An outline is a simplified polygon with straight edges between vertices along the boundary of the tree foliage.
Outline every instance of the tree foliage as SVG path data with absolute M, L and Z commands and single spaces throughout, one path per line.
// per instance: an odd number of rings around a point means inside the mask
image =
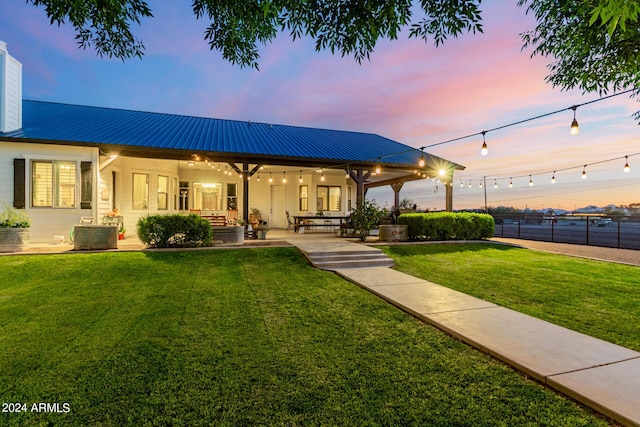
M 304 37 L 313 38 L 317 50 L 327 49 L 345 56 L 353 56 L 358 63 L 368 58 L 380 39 L 396 39 L 402 28 L 409 27 L 409 37 L 432 39 L 437 47 L 448 38 L 483 31 L 480 0 L 312 0 L 191 0 L 195 17 L 211 21 L 204 35 L 211 49 L 219 51 L 225 59 L 242 67 L 258 67 L 259 54 L 258 45 L 272 41 L 280 32 L 287 32 L 293 40 Z M 604 93 L 630 88 L 639 88 L 640 40 L 640 2 L 625 0 L 518 0 L 518 4 L 536 16 L 537 25 L 535 29 L 522 35 L 525 48 L 534 47 L 533 55 L 551 57 L 549 82 L 565 90 L 579 88 L 586 92 Z M 36 6 L 43 6 L 53 25 L 69 23 L 76 28 L 78 44 L 84 48 L 93 46 L 98 54 L 123 59 L 143 56 L 144 44 L 133 35 L 131 26 L 140 24 L 142 19 L 153 16 L 146 0 L 25 0 Z M 634 94 L 640 95 L 640 88 Z
M 581 89 L 585 92 L 596 92 L 603 94 L 613 91 L 636 88 L 635 95 L 640 95 L 640 24 L 637 19 L 640 9 L 638 2 L 623 0 L 571 0 L 559 2 L 555 0 L 519 0 L 518 4 L 522 6 L 528 3 L 527 12 L 534 14 L 538 23 L 536 29 L 523 34 L 524 47 L 534 47 L 533 55 L 550 57 L 548 82 L 565 90 L 576 88 Z M 640 115 L 636 112 L 636 118 L 640 120 Z

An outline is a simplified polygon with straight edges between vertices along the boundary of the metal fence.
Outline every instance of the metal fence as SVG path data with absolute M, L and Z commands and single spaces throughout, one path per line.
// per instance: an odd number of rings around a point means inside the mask
M 513 238 L 542 241 L 579 244 L 608 247 L 632 249 L 640 249 L 640 216 L 610 217 L 597 216 L 557 215 L 529 213 L 525 214 L 494 214 L 495 228 L 495 237 Z

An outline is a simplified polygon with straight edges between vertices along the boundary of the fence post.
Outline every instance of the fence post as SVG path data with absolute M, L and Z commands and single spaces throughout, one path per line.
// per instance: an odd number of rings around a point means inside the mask
M 621 248 L 620 240 L 620 222 L 618 218 L 617 225 L 617 248 Z
M 589 245 L 589 218 L 587 217 L 585 218 L 586 222 L 586 244 Z

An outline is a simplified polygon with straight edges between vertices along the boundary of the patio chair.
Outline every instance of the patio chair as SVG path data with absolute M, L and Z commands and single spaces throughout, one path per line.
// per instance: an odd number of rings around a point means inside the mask
M 288 210 L 285 211 L 287 220 L 287 226 L 286 230 L 288 233 L 290 229 L 293 228 L 295 233 L 297 231 L 294 223 L 291 218 Z
M 231 209 L 227 211 L 227 225 L 235 225 L 237 221 L 238 217 L 238 210 L 231 210 Z

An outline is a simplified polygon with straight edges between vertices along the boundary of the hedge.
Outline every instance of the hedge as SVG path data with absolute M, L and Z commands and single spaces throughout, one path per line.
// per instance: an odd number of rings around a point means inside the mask
M 398 218 L 398 224 L 403 225 L 408 225 L 408 232 L 410 240 L 479 240 L 493 237 L 495 228 L 494 220 L 492 216 L 487 214 L 469 213 L 465 212 L 458 213 L 444 212 L 435 212 L 433 213 L 409 213 L 401 214 Z
M 140 241 L 154 248 L 185 247 L 199 247 L 212 245 L 212 232 L 211 225 L 208 220 L 195 214 L 186 215 L 176 214 L 171 214 L 167 215 L 153 215 L 140 218 L 137 223 L 137 234 Z

